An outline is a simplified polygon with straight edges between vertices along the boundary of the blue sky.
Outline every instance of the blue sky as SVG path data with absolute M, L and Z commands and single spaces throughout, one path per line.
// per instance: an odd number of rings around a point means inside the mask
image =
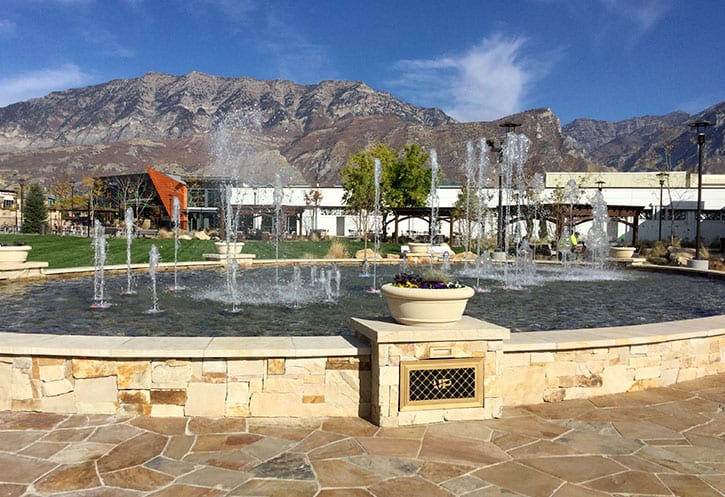
M 48 94 L 52 91 L 97 84 L 114 79 L 139 77 L 151 71 L 182 75 L 194 70 L 227 77 L 282 78 L 309 85 L 327 79 L 357 80 L 416 105 L 440 108 L 460 121 L 486 121 L 537 107 L 550 107 L 565 124 L 578 117 L 615 121 L 643 115 L 660 115 L 676 110 L 698 112 L 725 99 L 725 0 L 709 0 L 321 0 L 2 0 L 0 12 L 0 106 Z

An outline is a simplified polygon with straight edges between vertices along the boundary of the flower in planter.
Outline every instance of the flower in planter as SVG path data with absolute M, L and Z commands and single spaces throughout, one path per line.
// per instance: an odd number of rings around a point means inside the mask
M 463 286 L 459 281 L 450 279 L 448 275 L 441 271 L 432 270 L 424 273 L 422 275 L 414 273 L 399 273 L 394 276 L 393 286 L 404 288 L 442 289 L 451 288 L 462 288 Z

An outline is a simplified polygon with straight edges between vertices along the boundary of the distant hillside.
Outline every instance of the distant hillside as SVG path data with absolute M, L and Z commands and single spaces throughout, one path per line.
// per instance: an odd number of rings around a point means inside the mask
M 694 142 L 694 131 L 688 127 L 688 123 L 698 120 L 710 121 L 714 126 L 706 128 L 706 138 L 704 171 L 712 173 L 725 173 L 725 101 L 693 116 L 681 111 L 677 111 L 663 116 L 650 116 L 638 117 L 613 123 L 588 119 L 578 119 L 563 127 L 563 132 L 575 141 L 574 148 L 580 151 L 588 159 L 596 163 L 622 171 L 640 171 L 652 169 L 653 165 L 661 165 L 666 144 L 671 145 L 671 162 L 674 167 L 680 163 L 685 170 L 692 170 L 697 165 L 697 148 Z
M 338 184 L 340 170 L 350 154 L 378 141 L 397 148 L 413 141 L 437 150 L 445 181 L 460 182 L 464 180 L 466 141 L 485 138 L 500 144 L 505 130 L 498 125 L 507 119 L 522 123 L 518 131 L 527 134 L 532 140 L 529 169 L 543 171 L 615 169 L 636 170 L 644 166 L 643 158 L 664 145 L 659 128 L 673 129 L 673 157 L 688 158 L 694 154 L 684 123 L 695 117 L 678 112 L 667 116 L 640 118 L 612 124 L 580 119 L 562 129 L 557 117 L 548 109 L 536 109 L 491 122 L 459 123 L 438 109 L 419 108 L 359 82 L 325 81 L 315 85 L 300 85 L 284 80 L 261 81 L 248 78 L 226 78 L 194 72 L 181 76 L 152 73 L 140 77 L 69 90 L 0 108 L 0 185 L 15 174 L 48 182 L 59 177 L 78 179 L 88 175 L 138 171 L 148 165 L 173 173 L 193 175 L 220 173 L 219 164 L 237 163 L 238 170 L 254 174 L 253 181 L 269 181 L 275 171 L 281 171 L 290 183 Z M 708 138 L 709 169 L 713 172 L 722 167 L 722 128 L 720 124 L 711 132 L 720 139 L 718 147 Z M 723 103 L 702 113 L 705 118 L 722 123 Z M 255 124 L 239 128 L 228 122 L 231 115 L 246 119 L 255 114 Z

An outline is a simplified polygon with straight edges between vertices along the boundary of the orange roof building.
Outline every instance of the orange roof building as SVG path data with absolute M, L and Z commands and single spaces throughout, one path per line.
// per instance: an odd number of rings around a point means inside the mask
M 178 198 L 180 207 L 179 222 L 181 229 L 188 229 L 187 208 L 187 193 L 188 187 L 180 178 L 176 178 L 152 169 L 146 166 L 146 171 L 153 184 L 166 211 L 170 219 L 173 219 L 173 199 Z

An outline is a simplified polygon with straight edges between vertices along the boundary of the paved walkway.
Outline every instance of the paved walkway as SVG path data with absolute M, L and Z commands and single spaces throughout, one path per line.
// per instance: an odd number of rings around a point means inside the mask
M 563 497 L 646 496 L 721 497 L 725 495 L 725 374 L 660 389 L 545 405 L 506 409 L 502 419 L 398 428 L 378 428 L 360 419 L 341 418 L 309 419 L 149 418 L 0 412 L 0 497 L 38 496 L 109 497 L 154 496 L 183 497 L 250 496 L 301 497 L 440 497 L 458 495 L 474 497 Z

